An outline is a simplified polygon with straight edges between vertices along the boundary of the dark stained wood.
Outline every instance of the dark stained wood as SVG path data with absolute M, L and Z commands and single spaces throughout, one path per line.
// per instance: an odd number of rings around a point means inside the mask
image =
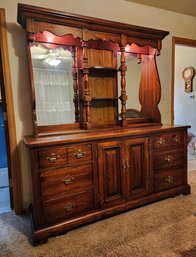
M 132 139 L 125 141 L 126 147 L 126 153 L 127 159 L 126 163 L 128 176 L 127 181 L 127 198 L 130 199 L 139 198 L 145 195 L 149 195 L 150 186 L 149 163 L 149 151 L 148 149 L 149 145 L 148 141 L 148 137 Z
M 76 227 L 117 214 L 121 212 L 172 196 L 190 193 L 190 187 L 187 183 L 187 130 L 189 126 L 162 125 L 160 112 L 158 108 L 161 95 L 161 88 L 156 63 L 156 56 L 160 54 L 162 40 L 169 32 L 140 27 L 56 11 L 42 8 L 19 4 L 18 21 L 26 30 L 30 41 L 47 43 L 47 35 L 51 35 L 50 43 L 60 44 L 71 48 L 73 61 L 72 68 L 76 120 L 75 124 L 55 126 L 38 126 L 38 135 L 25 137 L 25 143 L 29 150 L 32 182 L 33 205 L 30 211 L 33 227 L 33 244 L 36 245 L 47 242 L 49 236 L 64 233 Z M 139 97 L 141 109 L 134 118 L 126 116 L 126 58 L 128 54 L 137 58 L 138 62 L 142 62 L 142 70 Z M 118 55 L 120 55 L 120 65 L 118 61 Z M 119 79 L 121 84 L 118 89 Z
M 100 203 L 101 207 L 106 207 L 118 204 L 125 201 L 125 187 L 123 186 L 124 180 L 123 180 L 125 169 L 125 161 L 123 158 L 123 147 L 121 141 L 117 142 L 110 142 L 102 143 L 98 144 L 98 154 L 99 158 L 98 161 L 99 177 L 100 199 Z

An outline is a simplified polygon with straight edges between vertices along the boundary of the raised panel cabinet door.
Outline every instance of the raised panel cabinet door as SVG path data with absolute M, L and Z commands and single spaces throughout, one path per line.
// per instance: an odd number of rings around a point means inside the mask
M 126 140 L 125 143 L 126 154 L 127 158 L 126 162 L 127 178 L 127 198 L 130 199 L 138 198 L 144 196 L 148 194 L 150 189 L 150 185 L 149 164 L 149 149 L 148 138 L 146 137 L 147 138 L 142 138 Z
M 114 141 L 112 142 L 106 142 L 98 144 L 98 158 L 99 180 L 99 185 L 100 203 L 101 207 L 113 206 L 117 204 L 121 203 L 125 201 L 125 190 L 124 181 L 125 183 L 124 174 L 125 168 L 124 164 L 123 155 L 123 146 L 122 142 Z

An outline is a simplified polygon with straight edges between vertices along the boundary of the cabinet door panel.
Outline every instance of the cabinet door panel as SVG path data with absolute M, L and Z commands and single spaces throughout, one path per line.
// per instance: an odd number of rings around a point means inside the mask
M 124 196 L 125 196 L 124 191 L 125 188 L 123 184 L 124 179 L 123 178 L 123 167 L 122 162 L 123 164 L 122 157 L 122 143 L 120 142 L 109 142 L 105 143 L 101 143 L 98 145 L 99 159 L 98 158 L 99 167 L 100 185 L 99 183 L 100 193 L 100 203 L 102 207 L 104 207 L 117 204 L 122 202 L 125 201 Z
M 128 182 L 127 189 L 128 189 L 127 196 L 129 198 L 135 198 L 140 197 L 149 193 L 150 184 L 149 175 L 149 163 L 148 158 L 149 160 L 148 147 L 148 138 L 142 138 L 138 139 L 126 140 L 126 149 L 128 160 L 127 165 L 128 175 L 127 184 Z

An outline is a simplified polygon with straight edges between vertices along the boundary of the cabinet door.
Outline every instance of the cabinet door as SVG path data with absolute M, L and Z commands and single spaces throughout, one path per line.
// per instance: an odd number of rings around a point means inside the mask
M 126 155 L 127 159 L 126 163 L 127 175 L 127 198 L 129 199 L 138 198 L 148 194 L 150 189 L 150 185 L 149 164 L 149 157 L 148 142 L 148 138 L 137 138 L 139 139 L 134 139 L 126 140 L 125 143 Z
M 101 207 L 106 207 L 114 205 L 121 203 L 125 201 L 125 184 L 124 186 L 125 181 L 124 176 L 125 166 L 123 163 L 123 147 L 122 142 L 118 141 L 108 142 L 98 144 L 98 155 L 99 177 L 99 183 L 100 199 L 100 203 Z

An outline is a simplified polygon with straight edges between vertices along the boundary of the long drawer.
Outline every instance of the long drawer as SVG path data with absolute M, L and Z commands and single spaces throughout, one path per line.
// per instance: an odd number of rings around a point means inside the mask
M 184 166 L 184 152 L 182 148 L 179 149 L 163 151 L 160 151 L 154 152 L 153 163 L 153 168 L 154 172 L 157 172 L 166 170 L 171 168 L 174 169 L 179 168 L 183 168 Z
M 45 168 L 61 166 L 68 164 L 84 161 L 91 160 L 92 158 L 92 149 L 91 144 L 83 144 L 79 145 L 71 146 L 51 147 L 46 149 L 42 149 L 38 151 L 38 158 L 39 168 Z
M 61 198 L 54 200 L 48 201 L 44 201 L 42 205 L 43 211 L 43 219 L 46 224 L 53 224 L 60 221 L 67 219 L 72 218 L 75 216 L 80 216 L 82 213 L 87 212 L 93 209 L 93 192 L 92 188 L 89 188 L 76 194 L 71 195 L 67 197 Z
M 173 133 L 157 134 L 157 135 L 153 137 L 153 145 L 154 149 L 157 149 L 167 147 L 167 146 L 172 147 L 179 146 L 183 146 L 184 142 L 184 133 L 180 131 L 176 131 Z
M 170 171 L 157 174 L 154 175 L 154 192 L 158 192 L 172 188 L 182 185 L 185 183 L 185 178 L 182 170 L 176 170 L 174 171 Z
M 41 181 L 41 185 L 42 199 L 45 200 L 61 196 L 65 194 L 69 194 L 69 192 L 73 192 L 75 190 L 81 190 L 92 185 L 93 184 L 92 179 L 92 164 L 87 164 L 89 165 L 85 165 L 60 169 L 46 171 L 40 173 Z

